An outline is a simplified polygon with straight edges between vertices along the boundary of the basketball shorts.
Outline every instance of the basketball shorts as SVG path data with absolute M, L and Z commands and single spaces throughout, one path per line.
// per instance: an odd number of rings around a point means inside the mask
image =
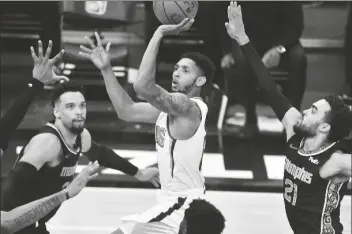
M 205 199 L 204 190 L 195 189 L 185 192 L 179 193 L 163 191 L 159 191 L 157 198 L 157 204 L 149 209 L 142 213 L 124 217 L 122 219 L 122 225 L 120 228 L 124 234 L 156 234 L 160 233 L 167 234 L 178 234 L 180 225 L 184 217 L 185 212 L 191 202 L 195 199 Z

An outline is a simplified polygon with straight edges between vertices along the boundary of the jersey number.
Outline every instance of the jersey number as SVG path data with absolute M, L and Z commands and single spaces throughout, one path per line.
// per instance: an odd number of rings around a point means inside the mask
M 289 179 L 286 179 L 285 182 L 285 187 L 284 198 L 290 203 L 294 206 L 295 206 L 297 199 L 298 186 Z

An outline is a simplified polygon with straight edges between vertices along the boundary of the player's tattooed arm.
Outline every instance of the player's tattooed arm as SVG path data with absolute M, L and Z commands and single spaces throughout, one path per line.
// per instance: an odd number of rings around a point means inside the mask
M 134 88 L 137 93 L 142 96 L 151 104 L 158 109 L 173 115 L 180 116 L 189 116 L 194 110 L 198 117 L 198 106 L 184 94 L 176 93 L 171 94 L 156 84 L 155 78 L 156 68 L 156 59 L 161 41 L 164 35 L 173 35 L 189 29 L 194 21 L 191 19 L 186 19 L 177 25 L 161 25 L 155 32 L 144 54 L 139 70 L 136 82 L 134 84 Z
M 149 92 L 144 95 L 144 98 L 152 105 L 161 111 L 168 113 L 175 116 L 190 117 L 200 117 L 200 110 L 197 104 L 184 94 L 182 93 L 170 93 L 158 85 L 153 86 L 155 87 L 149 87 Z
M 62 203 L 66 200 L 66 194 L 62 191 L 48 197 L 43 198 L 32 202 L 22 206 L 16 208 L 8 212 L 1 212 L 1 233 L 8 233 L 6 234 L 17 232 L 17 231 L 34 223 L 42 218 L 56 208 Z
M 48 196 L 24 205 L 18 207 L 8 212 L 1 211 L 1 233 L 13 233 L 18 231 L 23 228 L 32 224 L 44 217 L 60 205 L 69 198 L 77 196 L 79 194 L 89 181 L 96 177 L 98 174 L 96 173 L 99 168 L 99 164 L 96 162 L 92 163 L 89 163 L 74 179 L 65 189 L 52 195 Z
M 159 48 L 163 35 L 157 32 L 152 37 L 144 54 L 140 65 L 136 81 L 134 84 L 134 89 L 137 93 L 145 98 L 149 97 L 149 96 L 154 94 L 158 91 L 155 78 L 156 70 L 156 60 Z

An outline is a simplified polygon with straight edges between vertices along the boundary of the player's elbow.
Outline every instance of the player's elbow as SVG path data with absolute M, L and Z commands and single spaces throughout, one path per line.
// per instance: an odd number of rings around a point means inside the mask
M 124 121 L 129 122 L 133 122 L 135 113 L 134 112 L 133 104 L 131 105 L 127 105 L 122 109 L 117 112 L 118 118 Z
M 150 100 L 151 96 L 151 89 L 148 89 L 148 86 L 142 85 L 137 85 L 139 84 L 135 85 L 134 84 L 134 89 L 136 93 L 144 99 L 146 100 Z
M 124 121 L 128 122 L 132 122 L 132 115 L 131 115 L 128 113 L 119 113 L 118 116 L 118 118 Z
M 133 87 L 136 93 L 140 95 L 144 96 L 146 92 L 146 88 L 145 84 L 144 84 L 141 82 L 138 81 L 134 83 Z
M 133 87 L 136 93 L 140 95 L 145 98 L 148 97 L 153 90 L 153 89 L 156 85 L 155 82 L 151 81 L 150 81 L 145 77 L 142 76 L 144 75 L 139 75 L 136 82 L 134 83 Z

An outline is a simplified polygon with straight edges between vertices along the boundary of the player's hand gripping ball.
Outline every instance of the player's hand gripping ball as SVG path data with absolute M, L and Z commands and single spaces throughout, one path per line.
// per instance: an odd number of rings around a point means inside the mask
M 198 11 L 198 5 L 199 7 L 198 1 L 160 1 L 154 0 L 153 3 L 153 10 L 155 15 L 159 21 L 163 24 L 178 24 L 181 22 L 186 18 L 193 19 L 196 15 Z

